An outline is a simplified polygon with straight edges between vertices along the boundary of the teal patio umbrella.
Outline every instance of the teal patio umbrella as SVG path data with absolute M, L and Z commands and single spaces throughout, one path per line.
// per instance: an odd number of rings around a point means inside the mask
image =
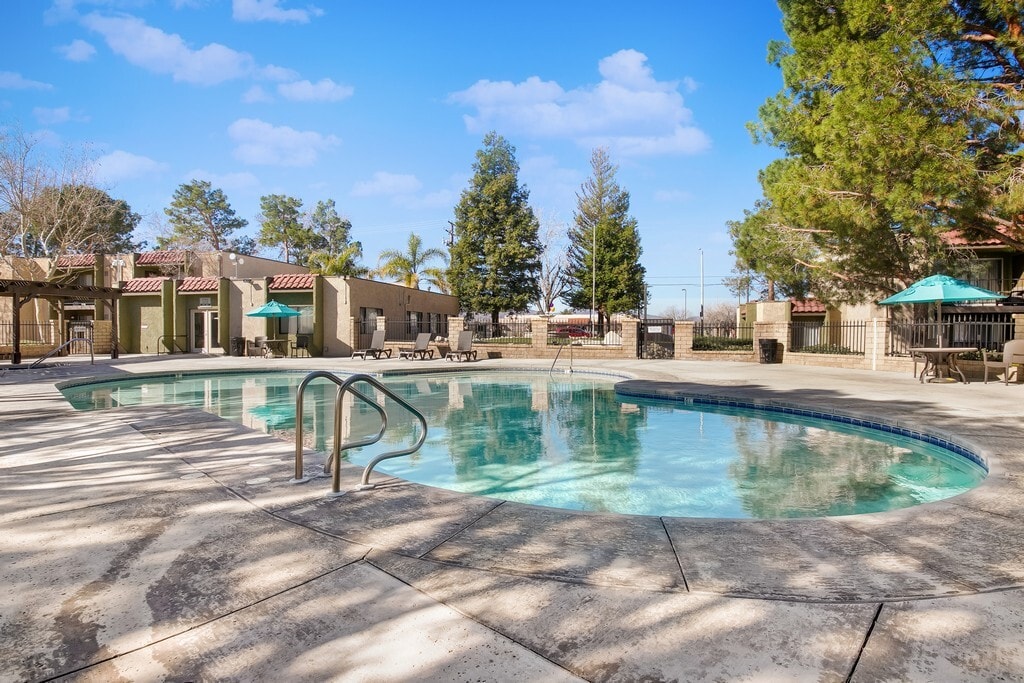
M 270 300 L 262 306 L 246 313 L 247 316 L 253 317 L 274 318 L 293 317 L 301 315 L 300 311 L 292 308 L 275 300 Z
M 251 317 L 274 318 L 280 318 L 295 317 L 301 315 L 300 311 L 292 308 L 275 300 L 271 300 L 260 307 L 246 313 L 246 315 Z M 276 339 L 278 334 L 275 332 L 272 336 Z
M 913 283 L 904 290 L 879 301 L 881 305 L 936 303 L 940 334 L 937 346 L 944 346 L 941 334 L 942 324 L 942 311 L 941 306 L 943 302 L 961 302 L 1002 299 L 1004 296 L 986 289 L 972 285 L 965 281 L 942 274 L 936 274 Z

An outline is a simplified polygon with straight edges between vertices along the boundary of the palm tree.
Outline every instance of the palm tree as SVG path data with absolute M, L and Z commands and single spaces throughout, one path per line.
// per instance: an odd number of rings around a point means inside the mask
M 435 248 L 422 249 L 422 238 L 411 232 L 407 245 L 407 251 L 403 252 L 398 250 L 385 250 L 380 253 L 378 260 L 378 268 L 371 274 L 376 276 L 393 279 L 407 287 L 419 289 L 420 274 L 425 272 L 424 266 L 434 258 L 445 258 L 446 254 L 442 250 Z
M 431 267 L 429 268 L 424 268 L 422 272 L 424 278 L 428 284 L 436 288 L 440 293 L 447 294 L 451 294 L 451 287 L 447 275 L 448 271 L 446 267 Z
M 311 272 L 326 275 L 364 277 L 369 274 L 369 269 L 358 262 L 362 255 L 361 242 L 352 242 L 339 252 L 335 254 L 325 251 L 314 252 L 309 256 L 308 263 Z

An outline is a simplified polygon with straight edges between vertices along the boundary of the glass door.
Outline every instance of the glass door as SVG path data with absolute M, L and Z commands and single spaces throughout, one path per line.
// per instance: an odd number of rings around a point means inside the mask
M 214 349 L 219 349 L 219 320 L 217 311 L 195 309 L 191 311 L 190 340 L 190 351 L 194 353 L 212 353 Z

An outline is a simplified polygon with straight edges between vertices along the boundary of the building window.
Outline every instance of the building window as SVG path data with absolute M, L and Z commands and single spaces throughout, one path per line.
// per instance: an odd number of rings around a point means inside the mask
M 309 305 L 289 305 L 300 312 L 299 316 L 278 319 L 278 330 L 280 334 L 301 334 L 308 335 L 313 333 L 313 306 Z
M 361 334 L 369 334 L 377 330 L 377 319 L 384 316 L 383 309 L 360 307 L 359 330 Z
M 420 331 L 419 328 L 420 313 L 412 311 L 409 311 L 408 314 L 409 334 L 416 334 Z

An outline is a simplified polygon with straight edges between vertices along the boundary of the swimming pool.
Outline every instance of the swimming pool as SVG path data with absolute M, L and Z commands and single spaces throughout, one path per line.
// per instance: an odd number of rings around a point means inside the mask
M 428 485 L 519 502 L 570 509 L 646 515 L 733 518 L 776 518 L 842 515 L 895 509 L 952 497 L 977 485 L 985 476 L 984 469 L 967 458 L 920 439 L 820 418 L 740 407 L 615 395 L 613 379 L 579 374 L 550 377 L 542 373 L 509 372 L 457 373 L 385 377 L 388 386 L 423 412 L 430 426 L 424 449 L 411 456 L 382 462 L 376 470 Z M 193 406 L 287 438 L 295 428 L 294 392 L 304 373 L 266 373 L 144 377 L 65 388 L 64 395 L 79 410 L 123 405 L 175 403 Z M 335 385 L 326 382 L 309 385 L 303 425 L 310 447 L 329 450 Z M 413 438 L 415 421 L 395 410 L 388 433 L 380 446 L 347 453 L 347 459 L 360 466 L 381 451 L 406 445 Z M 346 434 L 355 437 L 376 432 L 378 418 L 371 409 L 356 403 L 344 423 Z

